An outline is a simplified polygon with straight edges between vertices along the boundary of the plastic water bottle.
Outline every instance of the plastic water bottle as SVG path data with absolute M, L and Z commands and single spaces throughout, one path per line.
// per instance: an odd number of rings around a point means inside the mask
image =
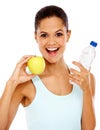
M 97 45 L 97 43 L 93 41 L 91 41 L 89 45 L 90 46 L 88 46 L 85 48 L 83 50 L 79 58 L 79 62 L 88 70 L 89 70 L 94 59 L 96 55 L 96 50 L 95 49 Z
M 89 70 L 94 59 L 96 55 L 96 49 L 95 49 L 97 45 L 97 43 L 93 41 L 91 41 L 89 45 L 83 49 L 81 55 L 79 56 L 79 60 L 78 61 L 88 70 Z M 76 66 L 73 66 L 71 67 L 75 69 L 79 71 L 81 70 Z M 72 84 L 76 84 L 71 81 L 70 82 Z

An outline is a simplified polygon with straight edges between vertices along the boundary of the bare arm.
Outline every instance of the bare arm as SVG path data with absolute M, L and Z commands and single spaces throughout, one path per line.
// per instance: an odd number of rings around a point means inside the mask
M 82 121 L 82 130 L 94 130 L 95 128 L 96 123 L 95 114 L 94 106 L 94 102 L 93 99 L 94 101 L 95 91 L 95 83 L 93 75 L 90 75 L 90 87 L 88 91 L 87 89 L 87 91 L 83 93 L 83 98 L 84 96 L 83 101 L 83 106 Z
M 24 56 L 17 64 L 15 69 L 12 75 L 9 80 L 8 80 L 6 84 L 5 89 L 0 100 L 0 130 L 8 130 L 11 123 L 17 111 L 18 107 L 20 103 L 23 98 L 23 95 L 21 95 L 19 90 L 21 89 L 17 89 L 20 87 L 20 84 L 24 83 L 30 80 L 34 75 L 30 75 L 26 73 L 25 69 L 27 65 L 27 63 L 28 59 L 32 56 Z
M 94 130 L 95 128 L 96 121 L 95 120 L 95 116 L 94 107 L 93 100 L 95 93 L 95 83 L 93 75 L 87 70 L 79 63 L 78 62 L 74 62 L 74 64 L 80 68 L 80 72 L 77 71 L 73 69 L 70 70 L 72 74 L 70 74 L 70 80 L 71 80 L 79 85 L 83 91 L 83 105 L 82 120 L 82 130 Z
M 5 89 L 0 101 L 0 130 L 5 130 L 6 128 L 6 127 L 8 120 L 9 114 L 9 110 L 11 102 L 12 96 L 14 92 L 16 86 L 16 82 L 13 81 L 13 82 L 8 81 L 6 85 Z

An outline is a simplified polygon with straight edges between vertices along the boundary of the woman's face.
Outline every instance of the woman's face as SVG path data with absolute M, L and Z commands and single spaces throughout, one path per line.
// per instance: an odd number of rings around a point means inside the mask
M 40 52 L 41 52 L 43 56 L 48 62 L 53 63 L 57 62 L 58 61 L 62 58 L 63 58 L 63 54 L 65 49 L 66 43 L 67 42 L 68 42 L 70 35 L 70 31 L 67 32 L 66 28 L 63 23 L 61 19 L 55 16 L 52 17 L 44 18 L 40 23 L 37 29 L 37 31 L 35 35 L 35 38 L 38 44 Z

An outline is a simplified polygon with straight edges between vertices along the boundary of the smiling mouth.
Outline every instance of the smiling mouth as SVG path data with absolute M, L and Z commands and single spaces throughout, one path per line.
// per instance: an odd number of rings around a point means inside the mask
M 52 52 L 56 52 L 60 49 L 58 48 L 46 48 L 46 50 L 48 53 Z
M 57 50 L 58 52 L 59 48 L 46 48 L 46 50 L 49 54 L 53 56 L 57 54 Z

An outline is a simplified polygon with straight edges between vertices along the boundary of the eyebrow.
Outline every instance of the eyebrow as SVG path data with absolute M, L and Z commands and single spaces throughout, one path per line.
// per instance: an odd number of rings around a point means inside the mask
M 41 30 L 40 34 L 42 33 L 46 33 L 48 32 L 42 31 Z
M 62 29 L 58 29 L 55 33 L 59 32 L 59 31 L 63 32 L 63 30 Z M 39 33 L 47 33 L 49 32 L 42 31 Z
M 56 32 L 62 31 L 63 33 L 63 30 L 62 29 L 58 29 Z

